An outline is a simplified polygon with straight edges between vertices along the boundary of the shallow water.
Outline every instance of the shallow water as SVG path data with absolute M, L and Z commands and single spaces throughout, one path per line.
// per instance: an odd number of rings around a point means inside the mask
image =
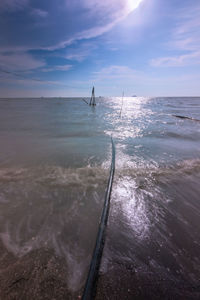
M 175 281 L 186 280 L 191 287 L 197 285 L 200 274 L 200 225 L 199 221 L 200 211 L 199 187 L 200 171 L 200 123 L 190 120 L 179 119 L 173 116 L 177 114 L 194 118 L 200 118 L 200 98 L 124 98 L 123 102 L 120 98 L 97 98 L 97 106 L 93 108 L 89 107 L 80 99 L 0 99 L 0 237 L 7 250 L 20 258 L 33 249 L 44 247 L 53 248 L 57 255 L 65 258 L 69 274 L 67 285 L 73 291 L 79 290 L 84 284 L 95 240 L 107 183 L 111 158 L 111 147 L 110 138 L 112 134 L 116 148 L 116 171 L 113 186 L 107 236 L 101 268 L 102 273 L 108 272 L 112 267 L 113 262 L 124 262 L 133 264 L 136 272 L 157 271 L 166 278 L 171 278 Z

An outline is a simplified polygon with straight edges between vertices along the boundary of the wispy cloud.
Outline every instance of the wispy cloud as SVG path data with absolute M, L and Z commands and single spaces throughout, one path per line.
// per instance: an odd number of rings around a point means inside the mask
M 138 7 L 142 0 L 107 0 L 106 2 L 97 0 L 83 0 L 81 3 L 87 8 L 88 8 L 91 14 L 99 19 L 99 25 L 93 26 L 92 28 L 80 31 L 79 33 L 74 36 L 74 38 L 62 42 L 62 44 L 58 44 L 57 47 L 63 47 L 71 44 L 76 41 L 87 39 L 95 38 L 109 31 L 116 25 L 127 17 L 132 11 Z
M 182 67 L 192 65 L 200 64 L 200 51 L 196 51 L 198 52 L 190 52 L 192 53 L 177 56 L 169 57 L 164 57 L 153 59 L 151 61 L 151 65 L 155 67 Z
M 80 62 L 81 62 L 87 58 L 91 53 L 92 52 L 97 49 L 97 46 L 95 42 L 91 43 L 92 42 L 84 42 L 74 48 L 69 47 L 67 48 L 63 57 L 69 60 Z
M 48 12 L 44 10 L 40 9 L 32 9 L 31 14 L 35 16 L 37 16 L 43 18 L 47 17 L 48 16 Z
M 0 3 L 0 11 L 4 11 L 8 10 L 12 11 L 24 9 L 24 8 L 29 2 L 29 0 L 1 0 Z
M 3 73 L 1 67 L 0 69 L 0 82 L 6 83 L 9 85 L 13 85 L 17 84 L 29 86 L 34 85 L 42 86 L 40 85 L 47 86 L 52 86 L 63 87 L 68 88 L 68 87 L 72 88 L 73 87 L 60 80 L 46 80 L 38 78 L 30 77 L 29 75 L 22 73 L 24 74 L 18 73 L 18 74 L 14 72 L 9 72 Z M 74 88 L 77 88 L 75 85 Z
M 171 74 L 163 73 L 161 76 L 160 73 L 139 71 L 124 65 L 112 65 L 105 68 L 103 68 L 97 72 L 93 73 L 93 77 L 89 80 L 95 84 L 100 89 L 105 90 L 107 95 L 121 95 L 122 91 L 125 86 L 125 94 L 127 95 L 138 94 L 136 95 L 157 96 L 166 96 L 197 95 L 197 91 L 199 86 L 200 75 L 198 72 L 190 74 L 183 74 L 179 76 Z M 192 91 L 190 90 L 191 86 L 194 87 Z
M 34 58 L 32 55 L 25 53 L 18 53 L 14 54 L 0 54 L 0 66 L 2 66 L 6 68 L 7 70 L 20 71 L 24 71 L 36 69 L 41 67 L 45 66 L 45 62 L 43 60 Z
M 88 56 L 89 52 L 81 53 L 83 52 L 79 53 L 81 52 L 78 53 L 76 50 L 77 53 L 76 54 L 73 50 L 72 52 L 65 55 L 64 57 L 69 60 L 81 62 L 82 61 Z
M 96 80 L 114 79 L 121 80 L 121 79 L 128 80 L 126 79 L 131 80 L 137 78 L 143 78 L 144 73 L 135 70 L 127 66 L 119 65 L 113 65 L 103 68 L 99 71 L 93 73 Z
M 63 65 L 50 67 L 41 69 L 42 72 L 46 72 L 59 71 L 67 71 L 71 69 L 72 67 L 72 65 L 70 65 L 66 64 L 68 65 Z
M 172 41 L 169 42 L 169 46 L 173 47 L 180 50 L 187 51 L 187 50 L 192 51 L 198 50 L 200 46 L 200 3 L 196 3 L 193 7 L 187 7 L 181 10 L 178 19 L 178 23 L 173 32 L 172 37 Z
M 98 37 L 103 34 L 109 31 L 117 24 L 126 18 L 139 4 L 143 0 L 109 0 L 105 1 L 93 0 L 74 0 L 73 2 L 70 0 L 60 0 L 59 5 L 51 0 L 51 11 L 49 11 L 45 8 L 37 7 L 38 8 L 32 7 L 32 3 L 27 0 L 1 0 L 0 5 L 1 10 L 9 9 L 18 10 L 26 7 L 23 20 L 19 18 L 18 23 L 12 29 L 14 36 L 20 36 L 20 39 L 12 39 L 12 44 L 10 47 L 26 48 L 28 50 L 32 50 L 36 49 L 53 51 L 58 49 L 62 49 L 76 42 L 76 41 L 87 40 Z M 35 22 L 30 17 L 30 13 L 41 18 L 46 18 L 45 26 L 42 28 L 35 26 Z M 0 30 L 1 40 L 1 47 L 9 48 L 7 36 L 2 35 L 3 31 Z M 29 29 L 30 35 L 27 34 L 27 29 Z M 70 20 L 73 14 L 73 22 Z M 26 19 L 26 26 L 23 24 Z M 5 22 L 5 27 L 8 25 Z
M 181 52 L 181 54 L 164 57 L 153 58 L 150 62 L 151 65 L 157 67 L 180 67 L 192 65 L 200 63 L 200 50 L 199 52 L 200 46 L 200 4 L 196 3 L 194 7 L 188 7 L 184 8 L 179 11 L 178 16 L 176 15 L 177 23 L 171 35 L 170 39 L 165 46 L 172 51 Z
M 101 17 L 102 21 L 99 22 L 103 24 L 114 20 L 114 19 L 118 19 L 126 17 L 130 12 L 137 8 L 142 1 L 143 0 L 109 0 L 105 1 L 93 0 L 74 0 L 72 5 L 71 0 L 66 0 L 66 4 L 67 8 L 72 7 L 76 8 L 78 6 L 82 6 L 84 10 L 86 10 L 87 14 L 95 15 L 97 18 Z

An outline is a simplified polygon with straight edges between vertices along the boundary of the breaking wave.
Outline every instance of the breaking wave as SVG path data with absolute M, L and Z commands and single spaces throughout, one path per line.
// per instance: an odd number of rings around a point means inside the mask
M 109 163 L 105 162 L 101 167 L 65 168 L 54 166 L 47 166 L 31 168 L 1 168 L 0 173 L 0 237 L 7 250 L 20 257 L 35 249 L 43 247 L 53 248 L 58 256 L 65 257 L 70 276 L 68 283 L 70 289 L 75 291 L 83 285 L 95 240 L 109 173 Z M 107 260 L 112 260 L 114 254 L 120 257 L 127 257 L 127 247 L 131 254 L 141 242 L 148 241 L 152 238 L 152 232 L 156 232 L 160 248 L 170 233 L 166 219 L 166 215 L 173 215 L 187 231 L 189 236 L 193 234 L 190 222 L 185 213 L 175 209 L 171 203 L 175 203 L 181 197 L 181 203 L 193 210 L 200 211 L 198 201 L 191 201 L 185 195 L 183 186 L 187 181 L 187 189 L 197 184 L 200 176 L 200 159 L 185 160 L 169 166 L 159 166 L 156 162 L 134 161 L 129 159 L 126 155 L 119 152 L 121 160 L 117 159 L 115 176 L 111 201 L 111 206 L 109 219 L 108 240 L 105 247 L 104 266 Z M 193 188 L 193 198 L 198 199 L 198 189 Z M 168 239 L 169 249 L 174 248 L 178 252 Z M 116 246 L 121 238 L 120 246 Z

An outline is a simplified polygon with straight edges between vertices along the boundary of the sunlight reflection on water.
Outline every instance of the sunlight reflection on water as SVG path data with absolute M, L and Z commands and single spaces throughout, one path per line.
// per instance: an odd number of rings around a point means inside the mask
M 199 252 L 199 196 L 199 152 L 200 130 L 198 124 L 175 119 L 172 114 L 188 114 L 188 99 L 154 99 L 138 97 L 123 97 L 117 98 L 100 98 L 95 108 L 91 109 L 80 99 L 59 99 L 59 106 L 56 99 L 30 100 L 12 100 L 2 103 L 0 113 L 1 117 L 0 136 L 1 141 L 0 174 L 0 238 L 6 249 L 17 256 L 22 257 L 31 250 L 43 247 L 53 248 L 58 255 L 65 257 L 70 275 L 67 284 L 70 289 L 77 290 L 83 285 L 95 240 L 107 183 L 111 159 L 111 149 L 110 138 L 112 134 L 116 147 L 116 166 L 108 224 L 108 232 L 103 260 L 111 261 L 111 269 L 114 258 L 121 263 L 125 259 L 134 264 L 149 266 L 149 261 L 154 261 L 156 267 L 167 268 L 170 264 L 182 269 L 187 275 L 193 266 L 192 259 L 185 262 L 186 257 L 196 257 Z M 191 116 L 196 117 L 198 112 L 197 106 L 190 106 Z M 179 258 L 180 264 L 172 259 L 174 255 Z M 191 99 L 191 103 L 196 105 L 198 101 Z M 196 277 L 198 272 L 192 269 Z M 167 260 L 170 256 L 172 263 Z M 199 259 L 195 265 L 199 266 Z
M 123 219 L 128 227 L 137 238 L 141 239 L 145 238 L 148 234 L 149 226 L 150 222 L 148 218 L 148 211 L 145 206 L 145 202 L 142 194 L 138 194 L 136 191 L 137 187 L 136 182 L 132 178 L 128 176 L 119 177 L 115 183 L 113 190 L 112 198 L 114 207 L 113 210 L 114 215 L 119 214 L 119 212 L 123 215 Z
M 150 100 L 148 98 L 138 97 L 125 97 L 123 98 L 115 98 L 111 99 L 113 107 L 113 111 L 105 116 L 108 118 L 112 124 L 112 130 L 104 130 L 105 134 L 111 135 L 112 134 L 114 138 L 119 138 L 120 140 L 124 140 L 128 138 L 142 137 L 143 136 L 142 132 L 147 125 L 148 124 L 147 120 L 151 118 L 150 117 L 153 112 L 144 105 Z

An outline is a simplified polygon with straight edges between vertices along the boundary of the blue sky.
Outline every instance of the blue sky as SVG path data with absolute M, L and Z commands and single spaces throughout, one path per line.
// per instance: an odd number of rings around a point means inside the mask
M 124 90 L 126 97 L 136 94 L 142 96 L 200 96 L 200 0 L 64 0 L 0 0 L 0 97 L 81 96 L 89 96 L 93 85 L 95 86 L 97 95 L 108 96 L 120 96 Z

